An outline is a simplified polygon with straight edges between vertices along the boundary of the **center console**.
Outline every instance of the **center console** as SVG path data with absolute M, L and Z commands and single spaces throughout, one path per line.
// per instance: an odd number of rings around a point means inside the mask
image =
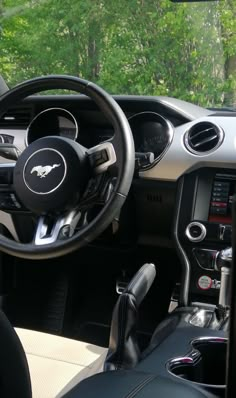
M 213 169 L 203 168 L 184 177 L 180 208 L 177 227 L 179 240 L 190 266 L 190 278 L 189 295 L 191 302 L 197 301 L 214 304 L 218 302 L 221 278 L 220 273 L 215 264 L 216 256 L 219 251 L 231 246 L 232 228 L 232 214 L 231 210 L 232 196 L 235 191 L 236 185 L 236 175 L 235 171 Z
M 147 348 L 133 368 L 127 371 L 118 367 L 115 372 L 106 372 L 83 381 L 72 393 L 68 398 L 76 398 L 82 396 L 93 398 L 97 396 L 123 398 L 121 397 L 151 398 L 155 397 L 218 398 L 225 398 L 228 343 L 229 296 L 227 294 L 229 288 L 230 270 L 232 262 L 232 208 L 232 197 L 236 187 L 236 172 L 204 168 L 184 176 L 180 182 L 179 205 L 177 209 L 174 230 L 177 246 L 183 265 L 183 281 L 181 291 L 186 292 L 189 299 L 189 306 L 183 301 L 184 293 L 179 301 L 182 306 L 178 307 L 163 321 L 157 327 Z
M 112 397 L 117 398 L 131 397 L 140 398 L 151 398 L 155 397 L 162 398 L 174 398 L 178 397 L 185 398 L 221 398 L 225 397 L 226 371 L 226 359 L 227 339 L 223 331 L 209 330 L 193 326 L 188 323 L 188 318 L 194 308 L 180 308 L 174 312 L 158 326 L 154 333 L 149 346 L 138 364 L 130 370 L 119 369 L 115 371 L 103 372 L 84 380 L 64 398 L 77 398 L 81 397 L 92 398 L 101 397 L 108 398 Z

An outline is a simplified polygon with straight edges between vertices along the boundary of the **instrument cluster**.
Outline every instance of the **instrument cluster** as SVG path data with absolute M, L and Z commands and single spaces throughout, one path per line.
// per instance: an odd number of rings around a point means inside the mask
M 57 107 L 44 110 L 36 115 L 31 122 L 27 130 L 26 139 L 26 145 L 30 144 L 37 139 L 51 135 L 65 137 L 79 142 L 88 148 L 93 146 L 112 137 L 114 133 L 112 127 L 106 125 L 102 126 L 98 126 L 91 120 L 85 124 L 80 122 L 79 117 L 66 109 Z M 172 141 L 173 135 L 173 127 L 170 121 L 166 119 L 162 116 L 154 112 L 147 111 L 134 114 L 128 118 L 133 135 L 135 144 L 136 158 L 139 162 L 139 169 L 146 169 L 151 167 L 159 161 L 165 153 Z

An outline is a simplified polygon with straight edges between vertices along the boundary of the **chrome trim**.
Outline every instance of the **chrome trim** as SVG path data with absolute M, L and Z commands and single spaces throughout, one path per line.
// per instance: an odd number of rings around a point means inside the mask
M 112 164 L 115 164 L 117 159 L 115 150 L 113 144 L 110 142 L 105 142 L 91 148 L 87 150 L 87 154 L 90 155 L 91 155 L 99 151 L 105 150 L 107 151 L 108 159 L 107 161 L 94 168 L 95 173 L 102 173 L 106 171 Z
M 194 344 L 209 342 L 210 343 L 217 343 L 221 344 L 224 343 L 228 343 L 228 338 L 216 336 L 201 336 L 203 337 L 198 337 L 191 340 L 191 345 L 194 346 Z
M 190 273 L 191 268 L 190 267 L 190 263 L 188 258 L 182 246 L 181 245 L 178 234 L 178 227 L 180 214 L 181 202 L 182 195 L 184 183 L 184 178 L 182 178 L 179 183 L 176 200 L 177 206 L 174 223 L 174 232 L 173 234 L 180 260 L 183 267 L 181 279 L 181 286 L 179 300 L 179 305 L 182 306 L 188 306 L 189 300 Z
M 222 267 L 221 270 L 221 283 L 219 295 L 219 305 L 225 308 L 229 308 L 230 304 L 229 290 L 230 288 L 230 277 L 231 275 L 230 268 L 226 267 Z
M 28 138 L 29 130 L 33 122 L 34 123 L 36 121 L 39 116 L 45 113 L 56 110 L 63 111 L 69 114 L 72 118 L 74 122 L 76 128 L 76 132 L 75 136 L 73 140 L 76 141 L 78 136 L 79 129 L 78 124 L 76 119 L 72 113 L 66 109 L 58 107 L 51 107 L 53 108 L 48 108 L 42 111 L 33 118 L 30 123 L 26 130 L 25 141 L 26 148 L 29 145 L 28 140 Z M 45 138 L 47 136 L 46 134 Z
M 152 168 L 163 158 L 165 154 L 168 150 L 173 140 L 174 134 L 174 127 L 170 121 L 162 116 L 156 112 L 148 111 L 143 111 L 145 112 L 140 112 L 135 114 L 128 118 L 128 120 L 129 122 L 133 120 L 136 117 L 140 115 L 147 114 L 155 115 L 159 117 L 166 125 L 167 126 L 167 130 L 166 131 L 168 135 L 168 141 L 166 146 L 162 153 L 156 158 L 154 158 L 154 160 L 151 164 L 147 166 L 143 166 L 139 171 L 141 172 L 142 171 L 148 170 Z
M 220 147 L 223 142 L 225 134 L 223 129 L 218 125 L 209 121 L 203 122 L 205 121 L 198 121 L 198 122 L 192 125 L 185 133 L 183 139 L 184 144 L 187 150 L 192 153 L 198 156 L 205 156 L 211 153 L 212 153 Z M 214 148 L 210 150 L 205 152 L 194 150 L 189 144 L 189 134 L 193 128 L 202 123 L 208 123 L 212 125 L 212 128 L 216 128 L 216 133 L 218 137 L 219 140 L 217 144 Z
M 23 173 L 23 180 L 28 189 L 32 192 L 36 194 L 42 195 L 46 195 L 51 193 L 53 192 L 60 187 L 64 180 L 66 176 L 67 172 L 67 166 L 66 161 L 64 157 L 60 152 L 55 149 L 51 148 L 43 148 L 34 152 L 27 160 L 24 166 Z M 55 152 L 62 158 L 64 164 L 65 170 L 64 174 L 61 181 L 56 187 L 51 190 L 47 192 L 37 192 L 30 188 L 25 179 L 25 170 L 28 163 L 31 158 L 36 154 L 43 151 L 47 151 L 45 150 Z
M 193 359 L 190 357 L 186 356 L 184 357 L 177 357 L 171 360 L 170 362 L 170 366 L 181 365 L 179 364 L 185 363 L 183 364 L 189 363 L 193 364 Z M 180 377 L 178 376 L 174 375 L 177 377 Z M 172 374 L 171 370 L 170 373 Z
M 220 237 L 219 235 L 220 240 L 222 240 L 223 242 L 224 238 L 224 232 L 225 234 L 226 225 L 222 224 L 220 224 L 219 227 L 220 233 Z
M 206 228 L 202 223 L 198 222 L 192 222 L 186 227 L 185 234 L 190 241 L 193 242 L 201 242 L 206 236 Z M 191 233 L 190 232 L 190 228 L 193 226 L 198 226 L 201 230 L 201 234 L 197 237 L 192 237 Z
M 47 218 L 43 216 L 39 218 L 37 227 L 34 240 L 34 244 L 38 246 L 43 245 L 51 244 L 56 242 L 63 227 L 65 226 L 69 226 L 69 232 L 68 237 L 71 237 L 74 233 L 76 227 L 81 217 L 81 212 L 75 209 L 68 213 L 58 218 L 52 228 L 50 228 L 47 222 Z M 50 232 L 47 231 L 50 230 Z
M 14 168 L 16 164 L 15 160 L 14 162 L 8 163 L 0 163 L 0 168 L 10 167 Z
M 208 326 L 210 322 L 214 315 L 214 311 L 205 309 L 201 309 L 194 314 L 193 314 L 189 321 L 190 324 L 197 327 L 201 327 L 204 328 Z M 211 315 L 211 319 L 209 321 L 209 316 L 207 315 Z
M 215 271 L 219 271 L 217 264 L 218 259 L 217 261 L 220 251 L 217 251 L 215 258 L 214 265 L 214 269 Z

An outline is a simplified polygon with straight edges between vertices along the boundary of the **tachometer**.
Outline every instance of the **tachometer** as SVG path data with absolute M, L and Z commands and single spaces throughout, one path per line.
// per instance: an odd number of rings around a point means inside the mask
M 60 136 L 68 138 L 74 140 L 77 138 L 79 129 L 77 121 L 70 111 L 62 108 L 50 108 L 41 112 L 33 119 L 28 128 L 26 141 L 27 145 L 40 138 L 47 136 Z

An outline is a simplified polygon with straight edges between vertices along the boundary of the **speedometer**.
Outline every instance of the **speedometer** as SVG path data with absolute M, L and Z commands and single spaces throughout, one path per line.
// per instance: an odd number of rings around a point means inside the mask
M 78 133 L 78 125 L 77 121 L 70 111 L 62 108 L 50 108 L 41 112 L 33 119 L 28 128 L 27 132 L 27 136 L 26 143 L 29 144 L 38 139 L 47 136 L 59 136 L 71 139 L 76 140 Z
M 129 120 L 130 126 L 134 137 L 135 149 L 136 153 L 147 154 L 152 154 L 152 157 L 148 156 L 148 159 L 152 159 L 152 164 L 149 163 L 142 166 L 142 168 L 147 168 L 151 166 L 159 160 L 160 160 L 168 148 L 172 140 L 173 136 L 173 127 L 171 123 L 160 115 L 154 112 L 143 112 L 133 115 Z

